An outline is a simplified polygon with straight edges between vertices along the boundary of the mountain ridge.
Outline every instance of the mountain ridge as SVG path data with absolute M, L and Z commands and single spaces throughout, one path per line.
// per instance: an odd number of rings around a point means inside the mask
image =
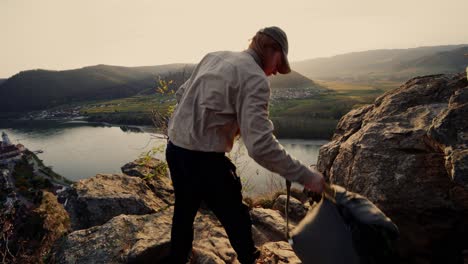
M 328 79 L 333 80 L 342 79 L 346 79 L 350 81 L 357 80 L 377 80 L 375 79 L 403 81 L 418 75 L 427 75 L 437 73 L 453 73 L 462 71 L 468 62 L 463 56 L 463 52 L 467 53 L 468 44 L 462 44 L 458 45 L 429 46 L 406 49 L 384 49 L 354 52 L 337 55 L 330 57 L 325 57 L 300 61 L 292 63 L 293 68 L 310 78 L 315 79 Z M 426 64 L 422 64 L 421 59 L 426 58 Z M 433 59 L 429 59 L 432 57 L 439 57 L 439 60 Z M 457 58 L 455 66 L 453 58 Z M 441 62 L 445 64 L 436 64 Z M 464 59 L 466 63 L 462 63 Z
M 174 63 L 170 64 L 129 67 L 101 64 L 82 67 L 83 68 L 56 71 L 39 69 L 22 71 L 5 80 L 0 79 L 0 98 L 9 98 L 0 105 L 0 111 L 7 112 L 18 112 L 40 110 L 60 105 L 90 100 L 107 100 L 130 97 L 136 95 L 145 95 L 153 93 L 157 85 L 159 78 L 173 81 L 170 88 L 175 91 L 190 75 L 196 64 Z M 307 96 L 327 89 L 318 84 L 313 80 L 333 80 L 350 83 L 356 82 L 363 83 L 381 82 L 389 81 L 398 83 L 415 76 L 465 71 L 468 60 L 464 55 L 468 52 L 468 43 L 457 45 L 429 46 L 406 49 L 383 49 L 348 53 L 330 57 L 311 59 L 292 63 L 293 73 L 286 75 L 280 75 L 270 78 L 273 97 L 293 98 L 295 93 Z
M 169 87 L 172 90 L 177 90 L 180 85 L 188 79 L 195 68 L 195 64 L 187 64 L 177 63 L 163 65 L 131 67 L 100 64 L 69 70 L 56 71 L 39 69 L 23 71 L 9 78 L 0 85 L 0 97 L 9 98 L 0 107 L 0 111 L 11 112 L 18 112 L 40 110 L 60 105 L 90 100 L 106 100 L 130 97 L 136 95 L 145 95 L 154 94 L 160 80 L 173 80 Z M 270 78 L 273 94 L 278 90 L 295 89 L 307 92 L 312 95 L 315 91 L 322 91 L 327 90 L 304 76 L 294 71 L 286 76 L 277 76 Z

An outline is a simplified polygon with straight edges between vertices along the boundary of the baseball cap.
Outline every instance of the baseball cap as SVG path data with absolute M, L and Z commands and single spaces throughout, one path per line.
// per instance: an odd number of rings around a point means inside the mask
M 270 26 L 272 27 L 266 27 L 259 30 L 258 32 L 262 33 L 267 35 L 276 41 L 280 46 L 282 50 L 283 56 L 283 63 L 278 71 L 282 74 L 286 74 L 290 72 L 291 72 L 290 65 L 287 57 L 288 53 L 288 42 L 286 34 L 281 28 L 274 26 Z

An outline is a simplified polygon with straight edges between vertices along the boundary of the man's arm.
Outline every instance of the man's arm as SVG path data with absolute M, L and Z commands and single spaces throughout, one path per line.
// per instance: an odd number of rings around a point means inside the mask
M 257 163 L 271 171 L 279 174 L 288 180 L 300 183 L 308 187 L 314 191 L 321 192 L 321 182 L 324 180 L 321 174 L 313 171 L 289 154 L 285 150 L 273 135 L 273 125 L 268 116 L 268 105 L 270 94 L 270 90 L 269 85 L 266 79 L 259 76 L 251 78 L 246 86 L 239 93 L 237 104 L 238 120 L 242 137 L 249 154 Z

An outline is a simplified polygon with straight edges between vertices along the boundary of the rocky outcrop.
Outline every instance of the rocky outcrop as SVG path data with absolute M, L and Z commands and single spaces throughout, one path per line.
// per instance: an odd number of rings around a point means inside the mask
M 290 197 L 290 201 L 288 213 L 288 217 L 297 222 L 304 218 L 308 211 L 309 207 L 307 206 L 297 199 L 293 197 Z M 284 216 L 285 212 L 287 196 L 285 195 L 280 195 L 275 201 L 273 205 L 273 209 L 277 210 L 283 214 Z
M 164 201 L 169 204 L 174 204 L 173 188 L 172 183 L 168 175 L 167 164 L 164 162 L 154 158 L 140 158 L 132 162 L 128 163 L 121 167 L 122 172 L 126 175 L 138 177 L 144 179 L 149 188 L 154 192 L 156 196 Z
M 157 213 L 142 215 L 119 215 L 102 225 L 72 232 L 59 243 L 54 260 L 59 263 L 163 263 L 168 254 L 170 242 L 170 233 L 172 221 L 173 207 L 170 207 Z M 224 229 L 214 215 L 208 211 L 200 210 L 194 222 L 194 237 L 192 263 L 238 263 L 236 253 L 232 248 Z M 265 241 L 266 233 L 256 230 L 254 238 L 257 246 L 261 248 L 262 254 L 262 263 L 299 263 L 290 246 L 285 241 L 275 242 Z M 277 211 L 253 209 L 262 213 L 256 213 L 257 223 L 261 223 L 263 230 L 267 229 L 265 223 L 269 223 L 278 217 Z M 284 227 L 284 222 L 283 218 L 277 218 L 278 224 Z
M 73 232 L 67 237 L 58 251 L 56 261 L 60 263 L 163 263 L 168 254 L 172 221 L 173 207 L 157 213 L 139 216 L 135 215 L 122 215 L 115 217 L 103 225 Z M 202 212 L 197 215 L 194 224 L 193 260 L 197 263 L 236 263 L 236 254 L 230 245 L 226 233 L 217 219 L 208 212 Z M 77 252 L 76 248 L 82 249 Z
M 465 74 L 418 77 L 410 80 L 399 88 L 388 92 L 377 99 L 374 103 L 352 111 L 341 119 L 331 141 L 320 149 L 318 169 L 323 172 L 330 181 L 367 197 L 381 208 L 399 226 L 401 233 L 400 253 L 403 261 L 418 263 L 431 261 L 449 263 L 459 263 L 462 258 L 462 250 L 468 248 L 468 169 L 468 82 Z
M 140 159 L 122 166 L 123 175 L 115 175 L 99 174 L 89 179 L 79 181 L 61 195 L 71 216 L 74 231 L 57 243 L 53 261 L 60 263 L 163 263 L 169 249 L 173 209 L 172 204 L 174 200 L 171 182 L 165 171 L 164 163 L 154 159 Z M 194 222 L 194 239 L 192 255 L 192 263 L 238 263 L 236 253 L 231 246 L 225 230 L 215 216 L 209 210 L 201 208 Z M 285 219 L 277 210 L 254 208 L 251 212 L 253 223 L 252 229 L 255 243 L 262 251 L 262 263 L 285 263 L 289 260 L 297 260 L 290 246 L 285 241 Z M 294 201 L 291 213 L 296 216 L 295 209 L 299 207 Z M 279 199 L 276 203 L 280 207 L 283 200 Z
M 38 252 L 40 257 L 48 256 L 50 249 L 57 239 L 66 234 L 70 231 L 70 220 L 69 216 L 61 204 L 57 201 L 57 197 L 52 193 L 43 190 L 42 195 L 42 199 L 39 207 L 34 210 L 42 220 L 41 223 L 42 232 L 43 236 L 40 243 L 42 250 Z
M 104 224 L 81 230 L 74 231 L 64 238 L 56 252 L 55 261 L 58 263 L 81 263 L 85 264 L 100 263 L 158 263 L 163 257 L 167 255 L 170 243 L 170 230 L 172 222 L 172 209 L 167 209 L 157 213 L 144 215 L 120 215 L 113 218 Z
M 112 174 L 99 174 L 93 177 L 79 181 L 61 195 L 66 197 L 65 207 L 70 215 L 73 230 L 88 228 L 94 226 L 103 224 L 112 218 L 121 214 L 132 215 L 138 215 L 155 213 L 163 208 L 168 206 L 167 199 L 161 199 L 151 190 L 143 179 L 124 175 Z
M 278 241 L 285 240 L 286 228 L 286 223 L 282 215 L 278 211 L 270 209 L 260 208 L 254 208 L 251 212 L 251 218 L 253 223 L 259 232 L 264 234 L 263 235 L 268 238 L 268 241 Z M 291 223 L 290 223 L 289 229 L 292 230 L 295 226 Z

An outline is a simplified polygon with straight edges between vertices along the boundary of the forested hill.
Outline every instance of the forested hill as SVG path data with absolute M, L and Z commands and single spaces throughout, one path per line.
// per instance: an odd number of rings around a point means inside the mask
M 289 88 L 308 88 L 312 87 L 316 88 L 320 88 L 318 84 L 317 84 L 312 80 L 297 72 L 293 70 L 291 73 L 283 75 L 284 74 L 278 74 L 274 76 L 270 77 L 270 83 L 273 90 Z
M 407 49 L 392 49 L 374 50 L 350 53 L 324 58 L 318 58 L 292 63 L 292 67 L 309 78 L 316 79 L 323 79 L 347 81 L 355 81 L 366 82 L 376 80 L 404 81 L 415 76 L 444 73 L 454 73 L 463 71 L 468 64 L 468 59 L 464 54 L 468 53 L 468 44 L 454 45 L 423 47 Z
M 175 87 L 187 79 L 193 70 L 194 65 L 190 64 L 170 64 L 170 65 L 135 67 L 127 67 L 103 65 L 99 65 L 64 71 L 34 70 L 24 71 L 17 74 L 8 79 L 0 85 L 0 98 L 9 98 L 0 105 L 0 111 L 13 112 L 17 112 L 42 109 L 64 104 L 89 100 L 99 100 L 120 98 L 132 96 L 140 93 L 151 92 L 155 90 L 156 85 L 158 78 L 173 80 Z
M 195 66 L 194 64 L 172 64 L 168 65 L 137 67 L 127 67 L 103 65 L 91 66 L 73 70 L 59 71 L 37 70 L 23 71 L 13 76 L 0 85 L 0 98 L 9 98 L 0 105 L 0 111 L 9 112 L 19 112 L 44 109 L 60 105 L 92 100 L 106 100 L 129 97 L 134 95 L 151 94 L 155 93 L 159 78 L 167 81 L 172 80 L 171 89 L 177 89 L 185 80 L 189 78 Z M 290 90 L 304 93 L 305 90 L 309 95 L 324 89 L 306 77 L 293 71 L 292 73 L 282 76 L 278 75 L 271 78 L 272 94 L 290 94 Z

